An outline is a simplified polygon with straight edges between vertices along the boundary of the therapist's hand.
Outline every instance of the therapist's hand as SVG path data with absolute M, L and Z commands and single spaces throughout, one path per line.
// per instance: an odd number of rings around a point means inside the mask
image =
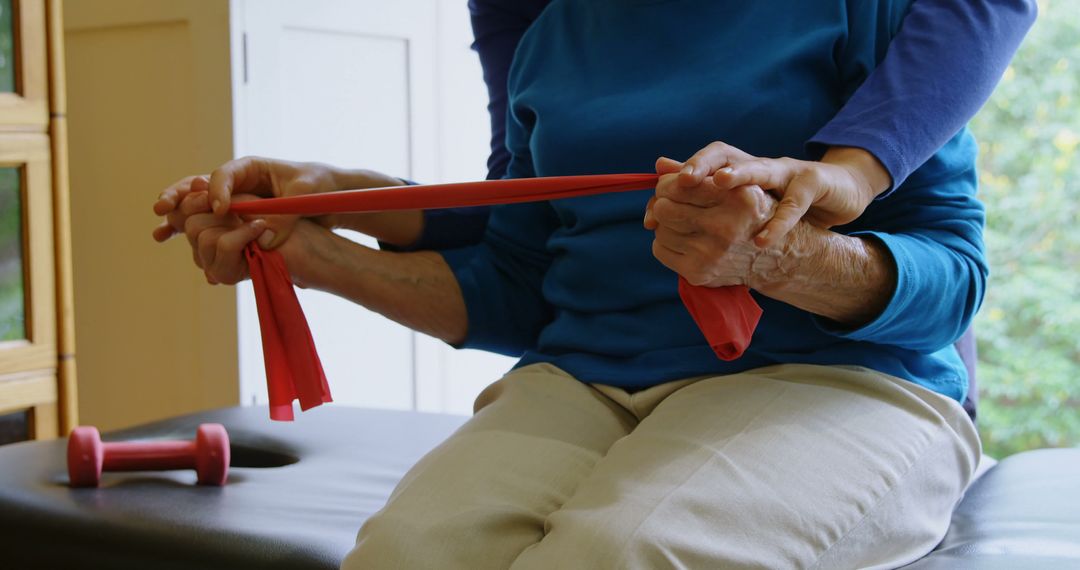
M 684 163 L 662 158 L 657 164 L 658 173 L 678 172 L 679 185 L 692 188 L 711 176 L 719 189 L 731 189 L 748 185 L 757 185 L 773 193 L 780 201 L 775 213 L 755 237 L 755 243 L 762 247 L 772 247 L 782 243 L 788 233 L 802 219 L 823 228 L 849 223 L 859 217 L 873 200 L 891 185 L 891 177 L 874 155 L 862 149 L 846 147 L 831 147 L 819 163 L 788 158 L 763 158 L 755 157 L 722 142 L 714 142 L 699 151 Z
M 235 194 L 248 194 L 260 197 L 276 197 L 309 194 L 335 190 L 331 167 L 315 163 L 301 163 L 255 157 L 246 157 L 225 163 L 208 175 L 191 176 L 180 180 L 164 190 L 153 205 L 154 213 L 167 218 L 152 234 L 157 241 L 165 241 L 175 234 L 184 232 L 187 218 L 198 211 L 210 211 L 224 219 Z M 260 244 L 266 249 L 274 249 L 286 240 L 299 216 L 263 216 L 266 231 L 261 233 Z M 179 207 L 186 202 L 185 208 Z
M 278 197 L 330 192 L 346 189 L 355 189 L 403 185 L 400 180 L 374 171 L 338 169 L 325 164 L 295 162 L 257 157 L 246 157 L 225 163 L 208 175 L 190 176 L 180 180 L 164 190 L 153 205 L 154 213 L 167 219 L 153 231 L 153 236 L 159 243 L 184 230 L 184 223 L 194 210 L 191 206 L 186 213 L 180 211 L 180 205 L 192 194 L 205 193 L 205 200 L 198 203 L 219 216 L 225 215 L 235 195 L 246 194 L 262 197 Z M 349 224 L 341 224 L 338 217 L 329 215 L 314 217 L 314 221 L 326 227 L 349 227 L 391 242 L 414 240 L 419 233 L 422 222 L 420 212 L 389 212 L 351 216 Z M 260 244 L 266 249 L 275 249 L 285 242 L 299 217 L 283 215 L 265 215 L 267 230 L 260 236 Z
M 715 287 L 734 285 L 752 285 L 754 264 L 761 250 L 752 240 L 775 210 L 777 201 L 757 186 L 742 186 L 732 189 L 720 188 L 708 176 L 695 186 L 684 186 L 676 172 L 662 175 L 647 209 L 645 227 L 654 231 L 653 254 L 662 263 L 683 277 L 692 285 Z

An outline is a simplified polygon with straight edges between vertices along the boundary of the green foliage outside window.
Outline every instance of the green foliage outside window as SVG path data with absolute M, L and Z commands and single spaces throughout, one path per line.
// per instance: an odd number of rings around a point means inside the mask
M 981 392 L 979 425 L 986 452 L 999 458 L 1029 448 L 1080 445 L 1080 5 L 1074 0 L 1041 0 L 1039 18 L 990 101 L 971 124 L 980 145 L 980 196 L 988 208 L 987 245 L 992 274 L 985 301 L 975 324 L 979 353 L 978 374 Z
M 0 0 L 0 92 L 13 92 L 15 88 L 14 26 L 12 0 Z
M 20 169 L 13 167 L 0 167 L 0 341 L 16 340 L 25 338 L 25 306 L 23 276 L 24 266 L 22 231 L 21 178 Z

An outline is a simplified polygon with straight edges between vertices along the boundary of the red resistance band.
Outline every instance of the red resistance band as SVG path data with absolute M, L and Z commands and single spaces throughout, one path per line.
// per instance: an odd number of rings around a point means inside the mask
M 232 204 L 231 211 L 237 214 L 280 214 L 307 215 L 463 207 L 553 200 L 615 192 L 653 189 L 659 180 L 656 174 L 617 174 L 608 175 L 568 176 L 381 188 L 258 200 Z M 284 259 L 277 251 L 264 251 L 253 242 L 245 249 L 256 298 L 267 375 L 271 420 L 293 420 L 292 401 L 298 399 L 303 411 L 331 400 L 328 385 L 305 318 L 297 299 Z M 679 276 L 680 297 L 716 355 L 725 361 L 740 357 L 748 345 L 761 315 L 761 310 L 744 286 L 712 288 L 693 286 Z

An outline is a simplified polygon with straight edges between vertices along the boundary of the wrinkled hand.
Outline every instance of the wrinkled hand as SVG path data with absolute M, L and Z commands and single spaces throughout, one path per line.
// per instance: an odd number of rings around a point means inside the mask
M 248 267 L 242 251 L 248 244 L 268 231 L 267 221 L 263 219 L 244 220 L 239 215 L 229 214 L 220 217 L 210 211 L 208 196 L 204 191 L 187 195 L 177 210 L 178 216 L 184 216 L 184 233 L 191 245 L 194 262 L 204 273 L 208 282 L 212 284 L 235 284 L 249 277 Z M 237 201 L 245 200 L 243 196 L 237 196 Z
M 153 206 L 154 213 L 167 219 L 153 231 L 154 240 L 162 242 L 179 233 L 185 233 L 187 220 L 195 213 L 211 211 L 222 218 L 222 223 L 231 219 L 226 214 L 235 195 L 246 194 L 262 197 L 276 197 L 309 194 L 336 190 L 332 170 L 325 165 L 314 163 L 301 163 L 255 157 L 245 157 L 224 164 L 209 175 L 189 176 L 173 184 L 163 191 Z M 265 249 L 276 249 L 287 239 L 300 216 L 274 215 L 264 217 L 264 231 L 260 231 L 260 244 Z M 196 200 L 188 200 L 200 195 Z
M 780 201 L 775 213 L 754 238 L 755 243 L 763 248 L 778 245 L 801 219 L 823 228 L 849 223 L 859 217 L 876 196 L 885 190 L 891 183 L 888 172 L 870 153 L 861 149 L 836 147 L 829 150 L 819 163 L 788 158 L 763 158 L 755 157 L 722 142 L 714 142 L 699 151 L 684 163 L 663 159 L 665 169 L 678 168 L 678 183 L 685 187 L 698 186 L 710 175 L 718 189 L 732 189 L 749 185 L 757 185 L 773 193 Z
M 714 287 L 750 284 L 754 261 L 761 249 L 752 240 L 775 210 L 775 200 L 757 186 L 742 186 L 730 189 L 717 186 L 711 178 L 703 177 L 697 185 L 687 186 L 680 171 L 682 165 L 662 158 L 657 164 L 657 172 L 662 175 L 646 212 L 645 227 L 654 231 L 653 254 L 663 264 L 685 278 L 692 285 Z
M 208 206 L 208 196 L 204 193 L 194 193 L 188 195 L 177 210 L 182 215 L 186 215 L 184 233 L 192 249 L 194 263 L 203 271 L 209 284 L 235 284 L 250 277 L 248 265 L 244 253 L 245 247 L 270 231 L 266 220 L 259 218 L 252 219 L 230 214 L 223 216 L 214 215 Z M 336 244 L 334 234 L 329 230 L 307 219 L 299 219 L 289 235 L 276 249 L 284 257 L 294 284 L 303 287 L 309 286 L 309 278 L 314 274 L 320 260 L 331 253 Z M 249 194 L 238 194 L 233 198 L 237 202 L 261 199 Z

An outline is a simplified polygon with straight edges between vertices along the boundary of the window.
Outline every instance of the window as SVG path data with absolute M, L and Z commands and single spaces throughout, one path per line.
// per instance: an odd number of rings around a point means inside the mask
M 1041 0 L 1039 18 L 988 104 L 971 124 L 980 145 L 980 196 L 987 207 L 987 249 L 992 268 L 987 295 L 975 325 L 979 351 L 978 377 L 981 393 L 979 425 L 986 452 L 997 458 L 1029 448 L 1080 445 L 1080 168 L 1080 11 L 1072 0 Z

